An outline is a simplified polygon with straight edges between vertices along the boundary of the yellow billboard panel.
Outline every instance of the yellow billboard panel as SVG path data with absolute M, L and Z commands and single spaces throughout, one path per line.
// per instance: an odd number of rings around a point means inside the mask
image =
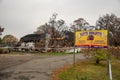
M 98 48 L 107 48 L 107 30 L 89 30 L 87 31 L 76 31 L 75 34 L 75 46 L 78 47 L 85 47 Z

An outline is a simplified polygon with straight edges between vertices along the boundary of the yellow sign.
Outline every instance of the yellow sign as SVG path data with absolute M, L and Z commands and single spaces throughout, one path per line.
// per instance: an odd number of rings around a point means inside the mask
M 85 47 L 98 48 L 107 48 L 107 30 L 89 30 L 87 31 L 76 31 L 75 36 L 75 46 L 78 47 Z

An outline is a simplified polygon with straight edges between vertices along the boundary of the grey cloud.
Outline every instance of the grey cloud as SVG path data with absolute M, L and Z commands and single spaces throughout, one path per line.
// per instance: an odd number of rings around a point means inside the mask
M 5 30 L 4 34 L 5 34 L 9 33 L 14 34 L 19 37 L 21 37 L 25 35 L 26 34 L 33 33 L 39 25 L 43 24 L 49 20 L 49 18 L 52 14 L 52 13 L 56 12 L 59 14 L 58 17 L 63 19 L 68 23 L 73 23 L 71 22 L 78 18 L 81 17 L 85 18 L 88 22 L 92 23 L 93 26 L 96 20 L 99 16 L 100 15 L 107 13 L 112 12 L 120 16 L 119 12 L 120 13 L 119 9 L 120 5 L 119 5 L 118 1 L 120 2 L 120 0 L 4 0 L 0 0 L 0 25 L 5 26 L 6 29 Z
M 0 4 L 2 1 L 3 0 L 0 0 Z

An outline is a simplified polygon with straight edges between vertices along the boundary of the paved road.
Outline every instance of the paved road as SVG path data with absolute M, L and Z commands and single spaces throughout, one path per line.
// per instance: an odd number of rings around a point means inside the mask
M 35 59 L 25 63 L 15 66 L 8 68 L 2 71 L 2 73 L 0 73 L 0 76 L 4 74 L 7 76 L 3 76 L 2 79 L 0 78 L 0 80 L 4 79 L 2 80 L 50 80 L 50 78 L 52 71 L 59 68 L 64 66 L 68 64 L 72 64 L 73 62 L 73 55 L 67 55 L 65 56 L 56 56 L 44 58 L 39 59 Z M 84 57 L 82 55 L 78 54 L 76 56 L 76 61 L 78 61 L 82 59 L 84 59 Z

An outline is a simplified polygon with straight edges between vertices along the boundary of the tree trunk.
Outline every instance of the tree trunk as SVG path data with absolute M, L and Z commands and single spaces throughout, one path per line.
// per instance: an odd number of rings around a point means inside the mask
M 98 57 L 96 60 L 96 64 L 99 64 L 100 63 L 100 59 Z

